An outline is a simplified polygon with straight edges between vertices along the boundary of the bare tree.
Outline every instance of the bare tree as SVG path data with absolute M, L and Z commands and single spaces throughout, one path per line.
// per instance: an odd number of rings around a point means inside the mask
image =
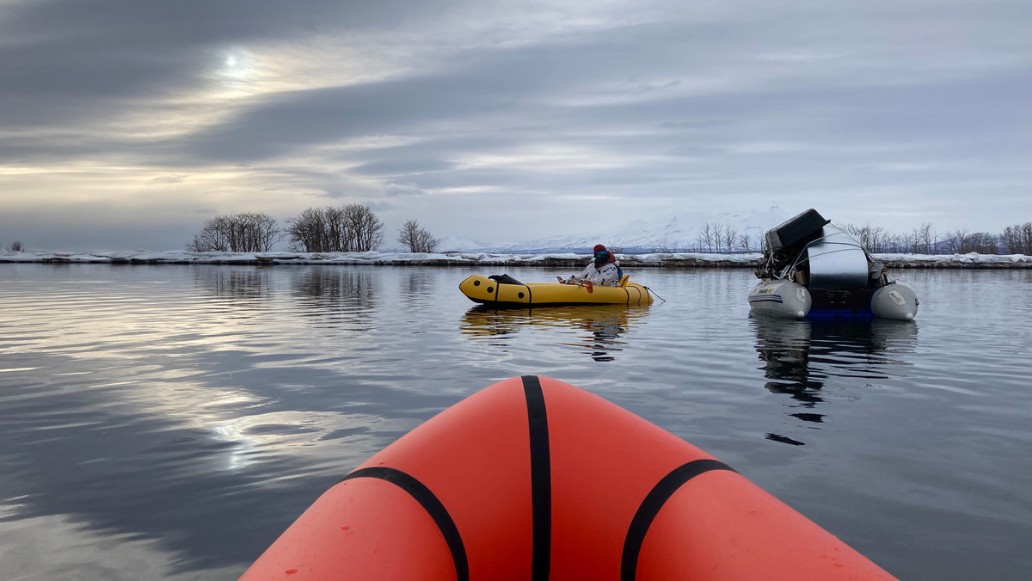
M 381 244 L 383 227 L 382 223 L 368 207 L 357 203 L 337 207 L 309 208 L 296 217 L 288 220 L 289 225 L 287 231 L 293 249 L 306 252 L 341 252 L 373 250 Z
M 1032 256 L 1032 222 L 1008 227 L 1000 235 L 984 232 L 969 233 L 966 229 L 960 228 L 939 235 L 931 223 L 925 222 L 906 234 L 894 234 L 868 224 L 861 226 L 843 223 L 842 228 L 856 238 L 864 248 L 873 253 L 892 252 L 905 252 L 921 254 L 930 254 L 943 253 L 950 254 L 975 252 L 985 254 L 996 254 L 1001 252 L 1020 253 Z M 715 232 L 725 232 L 719 229 L 714 230 L 713 225 L 707 225 L 699 237 L 700 244 L 714 246 L 709 241 Z M 761 246 L 765 246 L 765 241 L 761 240 Z M 719 247 L 722 243 L 714 244 Z
M 843 224 L 843 228 L 860 242 L 862 246 L 867 247 L 866 243 L 869 239 L 869 235 L 870 225 L 858 226 L 851 223 Z
M 997 238 L 993 234 L 982 232 L 976 232 L 963 237 L 959 253 L 964 253 L 997 254 L 999 249 Z
M 914 229 L 913 234 L 913 238 L 911 252 L 915 253 L 932 254 L 938 241 L 938 238 L 931 223 L 921 223 L 921 226 Z
M 439 240 L 435 238 L 425 229 L 419 226 L 417 220 L 407 220 L 399 231 L 398 242 L 409 248 L 410 252 L 415 252 L 428 253 L 436 251 L 439 244 Z
M 275 243 L 282 239 L 282 233 L 273 218 L 263 213 L 241 213 L 234 215 L 220 215 L 207 221 L 201 231 L 187 247 L 190 250 L 201 252 L 211 251 L 232 252 L 262 252 L 269 251 Z
M 679 241 L 672 241 L 668 239 L 663 239 L 663 240 L 656 242 L 653 249 L 654 251 L 668 253 L 682 251 L 686 246 Z
M 13 241 L 10 247 L 10 251 L 15 252 L 20 252 L 24 250 L 23 244 L 19 241 Z
M 748 233 L 742 233 L 737 239 L 735 243 L 735 251 L 744 253 L 751 251 L 752 242 L 751 238 Z
M 350 230 L 347 215 L 347 206 L 340 206 L 338 207 L 327 207 L 322 210 L 323 222 L 323 227 L 324 251 L 351 251 L 353 234 Z
M 308 208 L 296 217 L 288 219 L 287 234 L 289 235 L 291 248 L 296 251 L 307 252 L 328 252 L 327 231 L 323 210 Z
M 202 228 L 201 232 L 195 236 L 193 241 L 187 246 L 188 250 L 200 252 L 214 251 L 227 252 L 230 250 L 229 236 L 229 216 L 219 215 L 207 221 Z
M 236 216 L 241 222 L 238 226 L 238 232 L 243 252 L 269 252 L 277 242 L 283 239 L 283 233 L 274 218 L 263 213 L 243 213 Z
M 885 252 L 886 243 L 886 233 L 882 227 L 873 227 L 868 224 L 858 227 L 848 223 L 845 228 L 848 232 L 857 238 L 861 245 L 870 252 L 875 253 Z
M 429 253 L 436 252 L 440 242 L 440 240 L 430 234 L 430 232 L 424 229 L 420 233 L 419 245 L 423 249 L 420 251 Z
M 416 220 L 409 220 L 406 221 L 400 229 L 397 241 L 407 247 L 410 252 L 419 252 L 418 247 L 419 234 L 421 229 Z
M 943 246 L 947 253 L 951 253 L 953 254 L 961 252 L 964 240 L 968 234 L 965 229 L 958 229 L 946 234 L 943 240 Z
M 714 223 L 704 223 L 697 237 L 695 247 L 687 247 L 686 250 L 693 250 L 701 252 L 722 253 L 748 252 L 752 242 L 748 234 L 740 234 L 729 224 Z
M 1019 254 L 1032 255 L 1032 222 L 1021 225 L 1010 226 L 1006 227 L 1001 237 L 1004 246 L 1007 252 L 1014 254 Z
M 372 212 L 369 207 L 356 204 L 352 204 L 346 207 L 347 215 L 347 222 L 350 230 L 353 235 L 353 241 L 351 250 L 359 252 L 374 250 L 379 247 L 383 239 L 383 222 Z
M 722 247 L 723 251 L 730 253 L 734 251 L 735 243 L 738 238 L 737 232 L 727 223 L 724 227 L 722 235 L 723 242 Z
M 697 242 L 700 251 L 709 252 L 713 252 L 715 241 L 719 236 L 715 230 L 715 225 L 707 222 L 703 227 L 698 236 Z
M 909 238 L 905 235 L 901 235 L 886 233 L 881 237 L 881 252 L 906 252 L 909 246 Z

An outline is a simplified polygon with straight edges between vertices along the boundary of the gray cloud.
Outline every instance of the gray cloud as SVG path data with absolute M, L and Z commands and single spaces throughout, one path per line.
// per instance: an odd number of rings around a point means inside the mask
M 386 218 L 496 233 L 490 208 L 510 211 L 508 199 L 531 199 L 544 217 L 528 218 L 526 234 L 607 215 L 581 202 L 600 197 L 625 221 L 709 207 L 716 211 L 782 205 L 821 206 L 827 215 L 879 217 L 889 227 L 904 227 L 918 216 L 936 216 L 944 225 L 988 229 L 1031 219 L 1032 145 L 1032 6 L 1017 0 L 941 4 L 923 0 L 834 3 L 800 0 L 788 3 L 745 2 L 542 3 L 537 7 L 501 2 L 488 8 L 465 2 L 163 2 L 38 0 L 0 4 L 0 209 L 31 213 L 30 191 L 52 202 L 133 182 L 216 211 L 229 211 L 243 199 L 281 217 L 319 203 L 381 202 Z M 481 225 L 451 220 L 467 208 L 488 216 Z M 255 60 L 253 73 L 226 64 L 237 57 Z M 984 202 L 978 213 L 963 210 L 973 196 Z M 76 180 L 52 181 L 74 169 Z M 85 232 L 93 214 L 79 215 Z M 4 231 L 20 226 L 0 218 Z
M 413 183 L 398 183 L 392 182 L 385 185 L 384 190 L 385 195 L 389 197 L 403 196 L 426 195 L 426 193 Z

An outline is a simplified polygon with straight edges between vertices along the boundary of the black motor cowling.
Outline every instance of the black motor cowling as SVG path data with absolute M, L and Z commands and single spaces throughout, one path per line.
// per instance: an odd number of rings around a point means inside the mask
M 767 231 L 764 238 L 764 252 L 765 256 L 764 267 L 767 275 L 771 275 L 782 268 L 795 258 L 809 243 L 823 235 L 823 229 L 830 221 L 819 214 L 816 210 L 811 208 L 786 221 L 778 226 Z

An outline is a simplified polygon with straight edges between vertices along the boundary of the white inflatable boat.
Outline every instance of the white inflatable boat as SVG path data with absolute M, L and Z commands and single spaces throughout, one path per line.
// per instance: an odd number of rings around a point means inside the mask
M 748 299 L 752 313 L 793 318 L 823 319 L 846 318 L 873 318 L 911 320 L 916 316 L 919 303 L 913 289 L 888 279 L 883 265 L 871 256 L 852 235 L 833 225 L 811 208 L 767 232 L 765 236 L 764 263 L 756 273 L 761 282 L 749 293 Z

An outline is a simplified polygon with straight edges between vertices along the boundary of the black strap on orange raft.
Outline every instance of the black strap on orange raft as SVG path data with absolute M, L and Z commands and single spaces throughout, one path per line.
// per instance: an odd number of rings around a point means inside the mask
M 531 471 L 533 548 L 532 559 L 532 580 L 547 581 L 550 573 L 551 545 L 551 512 L 552 504 L 550 443 L 545 398 L 539 378 L 535 376 L 522 376 L 528 416 Z M 667 500 L 684 484 L 696 476 L 714 470 L 735 470 L 719 460 L 703 459 L 687 463 L 673 470 L 660 480 L 644 498 L 630 524 L 624 544 L 621 561 L 621 580 L 629 581 L 635 578 L 639 555 L 646 533 Z M 450 549 L 459 581 L 469 581 L 469 564 L 463 541 L 454 521 L 443 504 L 430 489 L 416 478 L 398 469 L 380 466 L 360 469 L 345 476 L 343 480 L 366 477 L 380 479 L 396 485 L 404 490 L 420 504 L 437 525 Z
M 653 521 L 668 499 L 687 481 L 703 473 L 715 470 L 726 470 L 735 472 L 733 468 L 722 462 L 710 459 L 703 459 L 689 462 L 671 471 L 655 485 L 642 502 L 632 520 L 626 537 L 621 560 L 621 581 L 631 581 L 635 579 L 639 555 L 646 534 Z
M 532 580 L 547 580 L 549 576 L 551 553 L 551 466 L 548 427 L 544 396 L 539 378 L 535 376 L 521 376 L 527 404 L 530 444 L 531 471 L 533 548 L 532 557 Z
M 469 569 L 468 560 L 464 545 L 457 527 L 454 521 L 443 504 L 430 489 L 417 479 L 403 471 L 388 467 L 369 467 L 354 471 L 343 478 L 342 481 L 363 477 L 380 479 L 399 486 L 419 503 L 438 526 L 450 550 L 453 559 L 458 581 L 469 581 Z
M 536 581 L 549 579 L 551 534 L 551 472 L 547 415 L 542 388 L 538 376 L 521 376 L 527 403 L 530 437 L 533 525 L 533 548 L 532 579 Z M 643 500 L 629 526 L 621 558 L 621 580 L 631 581 L 635 579 L 639 554 L 646 534 L 651 524 L 666 502 L 681 486 L 696 476 L 714 470 L 725 470 L 735 472 L 733 468 L 718 460 L 704 459 L 687 463 L 673 470 L 658 482 Z

